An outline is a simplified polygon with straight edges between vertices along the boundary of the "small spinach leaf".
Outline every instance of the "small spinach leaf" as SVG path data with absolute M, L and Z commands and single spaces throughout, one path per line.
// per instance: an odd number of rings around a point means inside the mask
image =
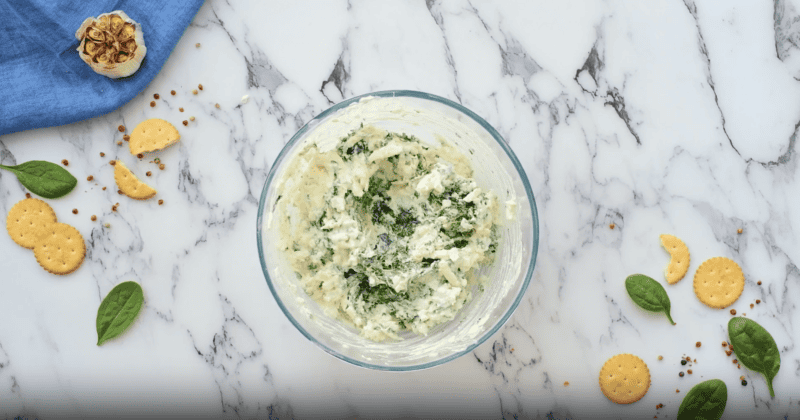
M 677 420 L 694 420 L 698 419 L 711 420 L 719 420 L 724 412 L 727 401 L 727 388 L 724 382 L 718 379 L 712 379 L 700 383 L 694 386 L 687 394 L 684 398 L 679 408 L 677 416 Z
M 98 310 L 96 321 L 96 326 L 98 337 L 97 345 L 100 346 L 106 341 L 116 337 L 123 333 L 137 317 L 143 303 L 143 292 L 141 286 L 137 283 L 132 281 L 128 281 L 119 284 L 113 288 L 103 300 Z
M 0 165 L 0 168 L 8 170 L 14 173 L 22 184 L 33 193 L 45 198 L 53 199 L 61 197 L 69 193 L 77 185 L 77 179 L 73 176 L 65 169 L 58 165 L 47 161 L 30 161 L 14 166 L 8 166 Z
M 764 374 L 771 397 L 775 397 L 772 382 L 780 368 L 781 360 L 779 350 L 773 338 L 767 330 L 751 319 L 740 317 L 735 317 L 728 322 L 728 331 L 730 342 L 740 362 L 749 369 Z
M 675 325 L 670 314 L 670 300 L 664 288 L 658 282 L 647 276 L 640 274 L 635 274 L 628 277 L 625 282 L 626 289 L 632 300 L 639 306 L 646 310 L 654 312 L 664 312 L 672 324 Z

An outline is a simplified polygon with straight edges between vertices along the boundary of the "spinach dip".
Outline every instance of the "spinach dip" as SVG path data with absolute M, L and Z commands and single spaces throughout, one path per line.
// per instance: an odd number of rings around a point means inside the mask
M 439 137 L 439 147 L 433 147 L 405 134 L 391 133 L 373 126 L 364 125 L 340 140 L 332 150 L 322 151 L 317 144 L 309 144 L 295 156 L 279 188 L 277 201 L 280 230 L 280 246 L 298 277 L 301 286 L 329 315 L 354 325 L 369 340 L 399 339 L 399 332 L 408 331 L 424 335 L 435 326 L 451 320 L 470 298 L 473 286 L 480 287 L 475 270 L 492 262 L 498 242 L 497 220 L 498 200 L 494 192 L 482 190 L 473 179 L 469 161 L 446 140 Z

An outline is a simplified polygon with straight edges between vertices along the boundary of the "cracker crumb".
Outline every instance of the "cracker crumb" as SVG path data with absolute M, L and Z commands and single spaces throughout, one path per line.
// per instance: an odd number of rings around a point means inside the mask
M 241 99 L 241 103 L 244 104 L 248 103 L 249 101 L 249 95 L 244 95 Z
M 197 43 L 195 44 L 196 48 L 200 48 L 201 46 L 201 44 L 199 43 Z
M 196 89 L 191 92 L 195 95 L 199 94 L 198 93 L 198 92 Z
M 159 168 L 160 170 L 164 170 L 165 168 L 165 164 L 161 163 L 160 165 L 159 163 Z
M 693 369 L 689 369 L 688 368 L 687 373 L 691 375 L 693 373 L 692 370 Z
M 150 104 L 151 107 L 155 107 L 156 105 L 155 101 L 151 101 Z
M 609 228 L 613 230 L 614 228 L 615 230 L 615 224 L 613 223 L 612 222 L 609 226 Z
M 186 120 L 185 120 L 182 122 L 184 126 L 188 126 L 189 122 Z
M 742 234 L 743 233 L 743 229 L 741 228 L 740 227 L 737 231 L 738 234 Z
M 118 131 L 120 132 L 124 132 L 126 128 L 125 127 L 124 125 L 119 125 L 118 127 Z
M 104 226 L 105 228 L 109 228 L 111 227 L 110 223 L 105 223 Z
M 157 93 L 156 93 L 152 96 L 154 96 L 154 99 L 160 99 L 160 95 Z
M 176 91 L 175 90 L 171 90 L 171 92 L 170 92 L 172 96 L 175 96 L 176 95 Z
M 90 221 L 96 221 L 97 219 L 96 215 L 92 215 L 90 219 L 92 220 Z
M 106 187 L 102 187 L 102 190 L 105 191 L 106 189 Z
M 658 358 L 659 361 L 663 360 L 663 356 L 661 355 L 659 355 Z
M 752 303 L 750 305 L 751 310 L 753 308 L 754 308 L 755 305 Z
M 122 144 L 122 141 L 118 141 L 117 144 L 119 146 L 123 145 Z
M 126 134 L 124 136 L 123 134 L 123 139 L 124 141 L 128 141 L 130 140 L 130 136 Z
M 216 102 L 215 106 L 218 110 L 219 109 L 221 108 L 219 104 L 217 103 Z
M 195 121 L 195 117 L 193 116 L 192 116 L 188 119 L 191 121 Z
M 90 174 L 87 178 L 87 181 L 91 181 L 93 180 L 93 176 L 91 175 Z
M 565 387 L 570 385 L 571 384 L 567 381 L 565 381 L 564 384 Z
M 67 159 L 63 159 L 61 162 L 64 166 L 68 166 L 69 163 Z
M 736 315 L 737 311 L 735 309 L 731 309 L 730 312 L 731 315 Z
M 78 214 L 78 211 L 75 207 L 72 211 L 73 214 Z

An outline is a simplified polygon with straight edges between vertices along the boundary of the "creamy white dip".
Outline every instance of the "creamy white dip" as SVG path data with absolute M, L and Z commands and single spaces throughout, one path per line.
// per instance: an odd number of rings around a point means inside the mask
M 275 214 L 281 230 L 280 246 L 298 277 L 301 286 L 329 315 L 353 324 L 364 337 L 376 341 L 399 338 L 398 332 L 406 330 L 425 335 L 434 326 L 453 319 L 462 306 L 471 299 L 471 286 L 479 284 L 472 271 L 491 262 L 498 243 L 497 233 L 498 199 L 492 191 L 483 191 L 474 181 L 468 160 L 443 138 L 439 147 L 431 147 L 410 136 L 388 132 L 374 126 L 363 126 L 340 140 L 337 145 L 312 143 L 297 153 L 280 183 Z

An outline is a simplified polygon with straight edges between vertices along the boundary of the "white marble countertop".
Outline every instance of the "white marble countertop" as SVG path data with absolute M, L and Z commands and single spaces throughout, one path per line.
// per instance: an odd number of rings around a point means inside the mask
M 800 121 L 800 1 L 536 2 L 258 2 L 208 0 L 158 76 L 142 94 L 114 113 L 70 125 L 0 136 L 0 164 L 67 159 L 79 186 L 63 199 L 48 200 L 61 220 L 76 226 L 85 237 L 88 257 L 77 272 L 61 278 L 42 271 L 31 253 L 0 234 L 0 418 L 114 417 L 309 418 L 433 417 L 492 418 L 674 418 L 684 394 L 699 381 L 716 377 L 727 383 L 729 398 L 724 418 L 795 418 L 799 416 L 800 363 L 798 303 L 800 299 L 800 182 L 795 138 Z M 258 198 L 270 167 L 284 143 L 310 118 L 342 99 L 387 88 L 420 90 L 449 98 L 480 114 L 506 138 L 524 165 L 538 203 L 541 233 L 537 267 L 524 299 L 505 327 L 470 354 L 436 368 L 406 374 L 364 370 L 333 358 L 304 338 L 287 320 L 269 292 L 258 261 L 255 232 Z M 693 294 L 692 275 L 702 260 L 721 255 L 739 262 L 747 278 L 743 294 L 732 307 L 768 328 L 781 350 L 782 364 L 771 400 L 762 376 L 733 364 L 721 347 L 730 313 L 704 307 Z M 639 271 L 660 281 L 668 258 L 658 242 L 661 233 L 672 233 L 687 242 L 693 259 L 686 279 L 668 288 L 676 326 L 635 306 L 625 292 L 624 278 Z M 138 321 L 121 337 L 96 347 L 95 318 L 99 302 L 113 286 L 128 279 L 142 283 L 147 300 Z M 625 352 L 641 356 L 651 369 L 652 385 L 642 401 L 619 406 L 605 399 L 598 386 L 599 369 L 610 356 Z M 171 120 L 183 135 L 180 143 L 160 153 L 164 171 L 118 147 L 120 123 L 131 128 L 151 116 Z M 116 193 L 109 159 L 120 158 L 138 173 L 153 170 L 149 181 L 165 204 L 133 201 Z M 9 172 L 0 172 L 0 209 L 4 215 L 26 192 Z M 697 359 L 692 375 L 678 377 L 683 354 Z M 190 93 L 200 83 L 205 87 L 196 97 Z

